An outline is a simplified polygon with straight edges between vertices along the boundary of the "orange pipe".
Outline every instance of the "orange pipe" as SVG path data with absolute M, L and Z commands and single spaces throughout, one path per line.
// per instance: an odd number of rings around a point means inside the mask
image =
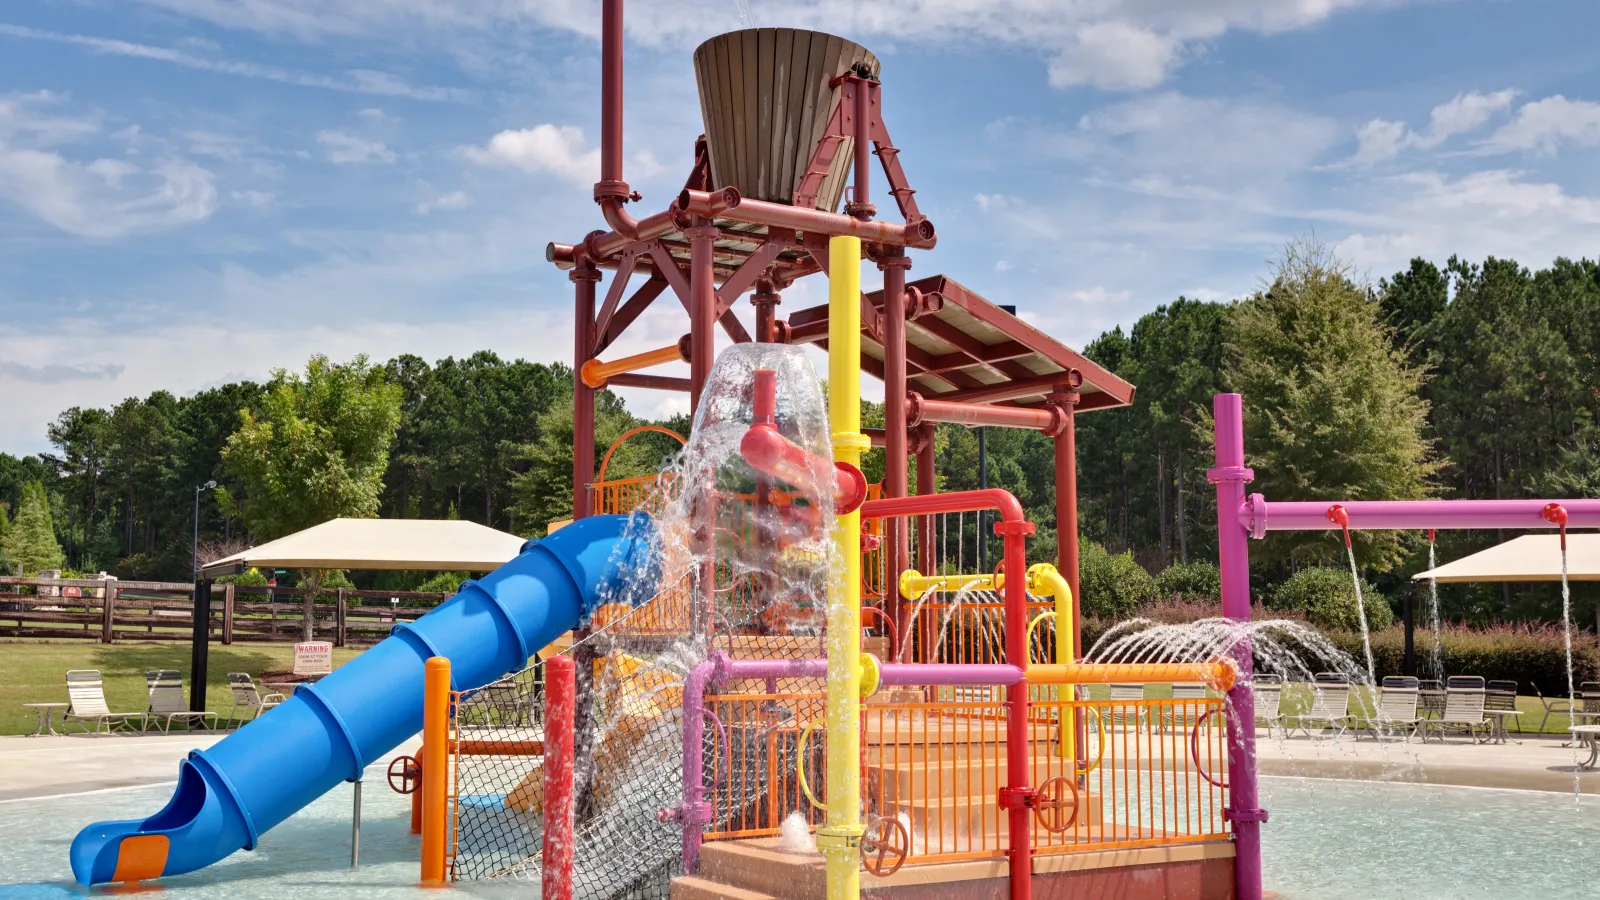
M 420 835 L 422 831 L 423 811 L 422 803 L 423 793 L 420 786 L 410 794 L 411 804 L 411 822 L 410 829 L 411 833 Z M 415 757 L 419 772 L 425 771 L 426 766 L 424 749 L 419 747 Z
M 425 670 L 423 750 L 431 764 L 423 765 L 423 815 L 421 849 L 421 881 L 425 884 L 442 884 L 445 880 L 447 805 L 446 786 L 450 691 L 450 661 L 444 657 L 432 657 L 427 660 Z
M 468 756 L 542 756 L 544 752 L 544 742 L 533 740 L 499 740 L 476 739 L 474 740 L 450 741 L 450 748 L 459 755 Z
M 1230 663 L 1221 659 L 1206 663 L 1148 663 L 1118 664 L 1104 663 L 1046 664 L 1029 666 L 1026 671 L 1026 681 L 1035 684 L 1082 684 L 1203 682 L 1221 691 L 1228 691 L 1234 686 L 1237 672 Z
M 688 361 L 689 355 L 680 348 L 680 343 L 607 362 L 597 359 L 591 359 L 584 363 L 580 371 L 581 379 L 586 386 L 595 389 L 603 388 L 612 376 L 677 361 Z

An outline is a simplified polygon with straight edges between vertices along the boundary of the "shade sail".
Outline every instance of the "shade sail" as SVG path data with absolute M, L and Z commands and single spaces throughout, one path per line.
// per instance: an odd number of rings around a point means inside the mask
M 206 575 L 223 575 L 253 567 L 324 569 L 416 570 L 444 570 L 482 572 L 493 570 L 517 555 L 525 539 L 468 521 L 444 520 L 339 518 L 204 565 Z
M 1524 582 L 1559 581 L 1561 577 L 1560 537 L 1557 533 L 1522 536 L 1414 576 L 1414 580 L 1434 579 L 1441 583 L 1456 582 L 1512 581 Z M 1600 581 L 1600 534 L 1568 534 L 1568 580 Z

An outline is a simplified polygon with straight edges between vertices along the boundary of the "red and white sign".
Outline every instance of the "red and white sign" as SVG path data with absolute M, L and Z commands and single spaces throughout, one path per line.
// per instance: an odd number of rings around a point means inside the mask
M 300 676 L 325 675 L 332 672 L 332 644 L 328 642 L 305 642 L 295 644 L 295 659 L 293 673 Z
M 82 587 L 69 585 L 62 588 L 61 593 L 63 597 L 70 598 L 82 598 Z

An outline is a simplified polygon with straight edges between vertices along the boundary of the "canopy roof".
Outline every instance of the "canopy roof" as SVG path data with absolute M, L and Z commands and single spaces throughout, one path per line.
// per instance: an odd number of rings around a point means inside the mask
M 1434 579 L 1441 583 L 1452 582 L 1514 581 L 1522 582 L 1559 581 L 1561 577 L 1560 536 L 1555 533 L 1522 536 L 1414 576 L 1414 580 Z M 1576 581 L 1600 581 L 1600 534 L 1568 534 L 1568 579 Z
M 328 569 L 491 571 L 516 556 L 525 542 L 521 537 L 468 521 L 444 520 L 338 518 L 207 564 L 202 571 L 209 576 L 229 574 L 253 567 Z

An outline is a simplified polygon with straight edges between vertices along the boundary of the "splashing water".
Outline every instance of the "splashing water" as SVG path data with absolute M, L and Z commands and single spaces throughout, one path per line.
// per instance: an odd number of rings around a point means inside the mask
M 1568 710 L 1577 710 L 1573 660 L 1572 622 L 1570 585 L 1568 575 L 1568 555 L 1566 545 L 1566 534 L 1563 526 L 1561 534 L 1561 583 L 1564 645 L 1567 678 Z M 1574 734 L 1570 743 L 1573 750 L 1573 781 L 1575 802 L 1581 796 L 1581 786 L 1578 767 L 1580 742 Z M 1569 714 L 1571 724 L 1576 724 L 1576 717 Z
M 1358 618 L 1361 634 L 1366 666 L 1367 680 L 1369 684 L 1376 683 L 1374 659 L 1371 646 L 1368 622 L 1365 611 L 1362 587 L 1352 545 L 1347 542 L 1347 555 L 1351 570 L 1357 605 Z
M 1429 658 L 1429 671 L 1432 678 L 1442 686 L 1445 679 L 1445 672 L 1442 643 L 1442 624 L 1440 615 L 1438 585 L 1436 579 L 1430 578 L 1428 582 L 1429 588 L 1429 624 L 1432 640 Z M 1430 538 L 1428 567 L 1430 571 L 1436 568 L 1436 542 Z

